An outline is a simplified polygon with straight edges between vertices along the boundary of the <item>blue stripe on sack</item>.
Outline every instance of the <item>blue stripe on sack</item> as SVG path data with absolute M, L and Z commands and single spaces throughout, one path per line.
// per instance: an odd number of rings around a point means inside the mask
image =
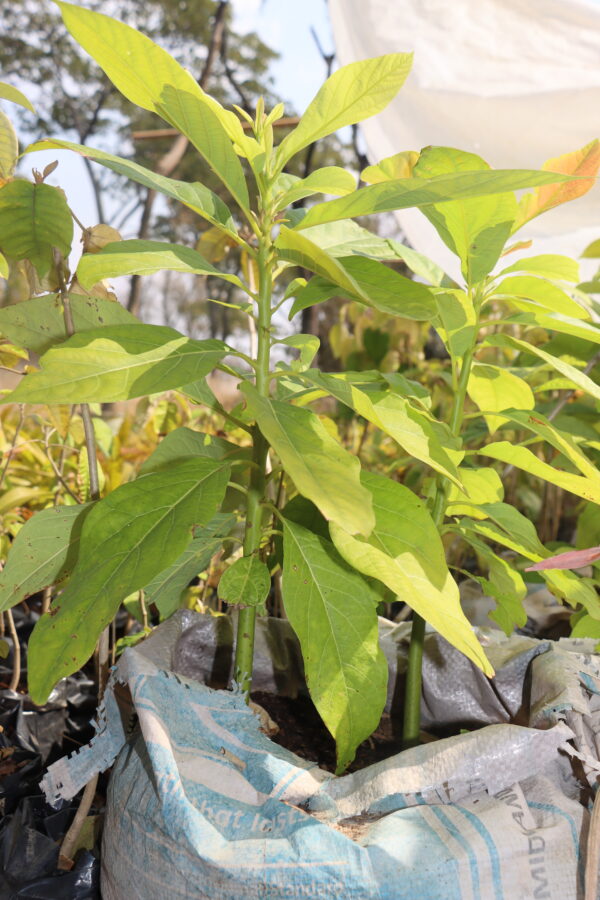
M 462 896 L 460 872 L 458 862 L 433 826 L 427 822 L 416 806 L 392 813 L 387 822 L 384 818 L 379 825 L 384 830 L 385 838 L 378 832 L 378 823 L 374 824 L 371 834 L 372 841 L 366 847 L 372 867 L 375 873 L 382 900 L 461 900 Z
M 584 886 L 584 865 L 576 826 L 572 817 L 562 809 L 551 804 L 535 802 L 528 800 L 527 802 L 529 807 L 551 812 L 563 817 L 569 825 L 578 863 L 578 879 L 582 890 Z
M 472 812 L 457 804 L 453 807 L 461 812 L 473 826 L 483 839 L 488 849 L 492 868 L 493 883 L 495 900 L 504 900 L 499 855 L 495 844 L 489 832 L 478 817 Z
M 468 841 L 440 807 L 431 805 L 430 808 L 434 814 L 447 829 L 451 835 L 463 848 L 467 854 L 471 873 L 473 891 L 475 900 L 481 900 L 479 870 L 476 855 Z

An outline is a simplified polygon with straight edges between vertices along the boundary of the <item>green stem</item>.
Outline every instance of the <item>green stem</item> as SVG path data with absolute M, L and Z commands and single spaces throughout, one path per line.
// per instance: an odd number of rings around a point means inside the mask
M 403 730 L 403 745 L 405 749 L 419 744 L 420 724 L 420 709 L 422 686 L 422 664 L 425 629 L 425 620 L 415 612 L 413 616 L 406 677 Z M 449 425 L 453 435 L 458 436 L 461 431 L 468 382 L 472 364 L 475 345 L 475 338 L 473 345 L 464 355 L 459 376 Z M 432 518 L 439 531 L 444 520 L 447 503 L 447 483 L 438 475 L 431 511 Z
M 257 355 L 255 366 L 255 382 L 257 391 L 263 396 L 268 396 L 270 377 L 270 329 L 271 325 L 272 265 L 271 217 L 266 214 L 262 232 L 259 240 L 258 267 L 259 279 L 258 304 Z M 252 429 L 253 445 L 253 463 L 247 497 L 246 512 L 246 525 L 243 547 L 244 556 L 249 556 L 258 552 L 261 543 L 266 483 L 266 468 L 268 444 L 256 426 Z M 247 607 L 239 611 L 234 672 L 234 679 L 248 699 L 252 677 L 256 616 L 256 607 Z

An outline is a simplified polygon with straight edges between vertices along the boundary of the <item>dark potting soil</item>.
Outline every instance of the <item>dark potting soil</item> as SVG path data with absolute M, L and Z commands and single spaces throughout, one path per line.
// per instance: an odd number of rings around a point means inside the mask
M 260 691 L 256 691 L 251 693 L 251 699 L 266 711 L 279 728 L 277 734 L 268 734 L 271 740 L 296 754 L 303 759 L 315 762 L 328 771 L 335 772 L 336 764 L 335 742 L 325 727 L 312 701 L 306 696 L 291 698 Z M 376 731 L 358 747 L 355 759 L 349 767 L 348 772 L 356 771 L 401 752 L 401 723 L 384 713 Z

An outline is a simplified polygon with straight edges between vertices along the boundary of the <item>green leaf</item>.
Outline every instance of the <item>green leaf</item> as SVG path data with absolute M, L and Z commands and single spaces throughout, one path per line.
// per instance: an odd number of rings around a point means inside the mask
M 0 308 L 0 332 L 11 341 L 38 354 L 42 354 L 54 344 L 65 341 L 67 337 L 62 304 L 59 297 L 53 293 Z M 117 302 L 93 297 L 70 294 L 69 298 L 75 332 L 80 332 L 111 325 L 129 325 L 140 324 L 138 319 Z
M 236 459 L 250 458 L 251 452 L 249 448 L 240 447 L 219 437 L 196 431 L 186 427 L 182 426 L 167 434 L 140 468 L 140 475 L 159 470 L 185 459 L 201 457 L 225 461 Z
M 319 350 L 320 344 L 319 338 L 314 335 L 299 333 L 277 341 L 277 343 L 300 350 L 299 363 L 302 368 L 306 368 L 310 366 Z
M 336 285 L 322 277 L 314 275 L 304 286 L 301 282 L 305 279 L 295 279 L 296 285 L 294 293 L 289 296 L 296 296 L 288 316 L 290 321 L 302 310 L 327 300 L 334 297 L 340 297 L 343 291 Z M 350 296 L 349 291 L 346 296 Z
M 266 602 L 271 586 L 271 579 L 269 570 L 263 561 L 256 556 L 245 556 L 239 558 L 225 570 L 219 582 L 218 589 L 218 598 L 230 605 L 245 607 L 256 607 L 258 615 L 267 615 Z
M 294 178 L 276 204 L 276 210 L 282 210 L 297 201 L 318 193 L 342 196 L 349 194 L 356 189 L 356 180 L 352 173 L 342 168 L 334 166 L 319 168 L 302 179 Z M 284 175 L 279 179 L 290 179 L 294 176 Z
M 354 757 L 358 745 L 371 734 L 378 725 L 385 705 L 388 673 L 386 660 L 378 644 L 377 604 L 379 597 L 362 577 L 343 561 L 330 543 L 299 525 L 287 520 L 284 524 L 284 556 L 282 590 L 286 614 L 300 642 L 308 687 L 313 701 L 326 726 L 336 741 L 337 757 L 337 773 L 341 774 Z
M 499 534 L 498 529 L 506 534 L 501 543 L 506 546 L 527 557 L 532 558 L 531 554 L 544 558 L 548 553 L 540 541 L 533 523 L 515 508 L 509 504 L 499 502 L 482 506 L 482 511 L 493 521 L 495 528 L 494 534 Z M 481 525 L 481 529 L 486 529 L 490 526 L 486 523 Z M 506 543 L 507 535 L 512 543 Z
M 110 326 L 74 335 L 65 342 L 50 349 L 40 360 L 40 371 L 25 376 L 14 391 L 3 398 L 1 402 L 53 403 L 112 402 L 177 388 L 207 374 L 228 352 L 227 346 L 218 340 L 199 341 L 190 339 L 169 327 L 137 324 L 136 325 Z
M 464 290 L 448 290 L 435 293 L 437 310 L 441 324 L 436 321 L 435 326 L 452 358 L 461 358 L 473 347 L 478 329 L 478 320 L 472 300 Z
M 425 256 L 393 239 L 380 237 L 350 220 L 344 220 L 314 226 L 305 230 L 305 236 L 335 258 L 357 255 L 385 261 L 402 261 L 416 274 L 432 284 L 439 285 L 444 277 L 444 271 Z
M 243 136 L 242 128 L 235 115 L 226 111 L 214 100 L 206 95 L 189 72 L 181 67 L 169 54 L 148 38 L 129 26 L 108 17 L 60 0 L 55 0 L 61 11 L 65 24 L 78 43 L 93 57 L 120 92 L 134 103 L 157 114 L 185 134 L 242 207 L 247 210 L 249 200 L 243 171 L 230 139 L 232 134 Z
M 456 483 L 461 484 L 457 468 L 464 455 L 460 449 L 460 444 L 442 424 L 429 417 L 425 411 L 416 409 L 407 399 L 390 391 L 366 392 L 344 378 L 320 373 L 317 369 L 303 373 L 303 379 L 325 391 L 391 436 L 408 454 L 420 460 Z
M 35 108 L 24 94 L 16 88 L 4 82 L 0 82 L 0 98 L 17 104 L 35 114 Z
M 275 242 L 280 257 L 298 266 L 309 269 L 337 287 L 342 289 L 353 297 L 361 299 L 364 303 L 368 303 L 368 298 L 361 290 L 359 286 L 346 271 L 341 264 L 304 235 L 299 234 L 283 225 Z
M 302 230 L 315 225 L 347 218 L 414 207 L 423 207 L 448 201 L 503 193 L 538 184 L 558 183 L 570 180 L 570 176 L 532 170 L 492 170 L 488 171 L 461 172 L 437 176 L 429 179 L 410 178 L 376 184 L 362 188 L 347 196 L 312 206 L 296 227 L 296 230 Z
M 600 506 L 593 504 L 587 504 L 579 516 L 577 521 L 576 544 L 576 549 L 585 549 L 592 546 L 596 546 L 600 544 Z
M 428 321 L 436 313 L 436 303 L 434 295 L 426 285 L 405 277 L 382 263 L 362 256 L 351 256 L 338 260 L 348 274 L 356 281 L 362 292 L 368 299 L 367 305 L 387 314 L 419 321 Z
M 429 320 L 435 311 L 435 298 L 428 287 L 399 274 L 376 260 L 360 256 L 351 256 L 337 260 L 304 235 L 283 227 L 275 243 L 281 257 L 313 272 L 325 282 L 310 283 L 297 292 L 293 310 L 294 314 L 301 308 L 336 294 L 353 299 L 387 314 L 423 321 Z
M 471 369 L 467 389 L 470 397 L 483 414 L 491 435 L 507 421 L 506 417 L 485 414 L 513 408 L 519 410 L 529 410 L 535 408 L 535 399 L 531 389 L 525 380 L 500 367 L 474 363 Z
M 61 582 L 70 574 L 77 560 L 81 530 L 86 517 L 92 508 L 92 503 L 83 505 L 54 507 L 37 512 L 23 525 L 12 544 L 4 569 L 0 573 L 0 612 L 8 609 L 48 586 Z
M 582 258 L 600 258 L 600 239 L 597 239 L 588 245 L 584 251 L 581 255 Z
M 523 272 L 540 276 L 547 279 L 576 283 L 580 280 L 579 265 L 576 261 L 567 256 L 555 254 L 543 254 L 534 256 L 522 258 L 502 270 L 498 276 L 507 275 L 514 272 L 521 273 Z
M 488 564 L 488 577 L 470 576 L 481 585 L 483 591 L 495 599 L 497 604 L 496 609 L 489 612 L 489 618 L 497 623 L 508 637 L 513 633 L 515 627 L 523 627 L 527 621 L 527 614 L 523 605 L 523 601 L 527 594 L 527 587 L 521 575 L 509 562 L 497 555 L 479 538 L 467 531 L 462 533 L 464 538 Z
M 600 620 L 589 615 L 584 615 L 577 621 L 571 632 L 571 638 L 592 638 L 600 641 Z
M 83 446 L 80 451 L 77 463 L 77 484 L 79 496 L 86 501 L 91 500 L 91 489 L 90 466 L 89 457 L 87 447 Z M 106 482 L 104 471 L 98 464 L 94 455 L 94 465 L 98 479 L 98 489 L 100 494 L 104 493 Z
M 386 107 L 400 89 L 409 73 L 413 56 L 409 53 L 395 53 L 349 64 L 335 71 L 322 86 L 304 113 L 297 127 L 283 139 L 277 150 L 277 167 L 282 168 L 291 157 L 306 146 L 345 126 L 355 124 L 377 114 Z
M 596 399 L 600 400 L 600 387 L 584 373 L 560 359 L 547 353 L 539 347 L 505 334 L 488 335 L 483 345 L 515 349 L 521 352 L 537 356 L 588 394 Z
M 522 577 L 506 560 L 493 554 L 490 560 L 490 565 L 487 579 L 483 583 L 483 587 L 497 602 L 497 608 L 489 613 L 489 617 L 499 625 L 508 637 L 513 633 L 515 628 L 523 627 L 527 621 L 527 614 L 523 604 L 527 591 L 526 585 Z
M 149 275 L 164 270 L 203 275 L 213 275 L 242 288 L 242 283 L 238 277 L 221 271 L 213 266 L 196 251 L 188 247 L 156 241 L 147 241 L 134 239 L 111 243 L 98 253 L 86 254 L 81 258 L 77 271 L 78 280 L 85 287 L 89 287 L 101 280 L 122 275 Z
M 6 115 L 0 109 L 0 179 L 6 180 L 10 178 L 13 174 L 19 153 L 19 146 L 17 136 L 12 124 Z
M 0 277 L 5 278 L 3 279 L 8 279 L 9 273 L 9 268 L 8 263 L 5 257 L 0 253 Z
M 463 278 L 470 285 L 480 282 L 495 266 L 501 254 L 517 214 L 517 202 L 513 192 L 473 199 L 466 199 L 423 208 L 422 212 L 429 219 L 444 242 L 461 260 Z M 490 166 L 477 155 L 444 147 L 427 147 L 421 153 L 412 174 L 417 177 L 428 178 L 463 171 L 472 172 L 476 171 L 489 172 Z
M 434 523 L 423 502 L 407 488 L 383 476 L 363 472 L 362 481 L 372 494 L 376 520 L 375 528 L 367 542 L 351 536 L 338 524 L 330 522 L 330 531 L 335 546 L 346 562 L 364 574 L 381 581 L 410 606 L 488 675 L 494 674 L 483 650 L 461 608 L 458 589 L 447 568 L 443 544 Z
M 0 190 L 0 248 L 7 257 L 19 260 L 28 259 L 37 270 L 40 278 L 47 274 L 53 262 L 53 249 L 57 248 L 64 257 L 69 256 L 73 234 L 73 222 L 64 195 L 60 189 L 44 184 L 35 184 L 19 179 L 7 183 Z
M 510 323 L 538 325 L 546 329 L 596 343 L 600 343 L 600 327 L 595 323 L 571 318 L 558 313 L 548 313 L 536 304 L 521 300 L 518 305 L 520 309 L 525 310 L 524 313 L 511 316 L 503 320 Z
M 566 472 L 551 465 L 541 460 L 526 447 L 515 446 L 506 441 L 502 441 L 486 445 L 477 451 L 481 455 L 486 456 L 514 466 L 532 475 L 554 484 L 576 495 L 592 501 L 600 504 L 600 477 L 596 480 Z
M 26 153 L 55 148 L 72 150 L 93 161 L 148 188 L 159 192 L 180 202 L 217 227 L 231 235 L 234 239 L 238 239 L 236 228 L 230 212 L 225 204 L 216 194 L 199 182 L 188 183 L 169 178 L 153 172 L 134 162 L 79 144 L 57 139 L 49 139 L 35 143 L 27 148 Z
M 477 521 L 462 519 L 458 528 L 449 527 L 449 530 L 464 534 L 473 531 L 491 541 L 502 545 L 522 555 L 533 562 L 538 562 L 552 554 L 540 542 L 533 524 L 514 507 L 504 503 L 494 503 L 478 508 L 489 516 L 489 520 Z M 600 618 L 600 602 L 593 584 L 569 571 L 549 570 L 540 573 L 552 592 L 573 606 L 580 604 Z
M 181 607 L 182 594 L 193 579 L 208 567 L 213 556 L 222 547 L 222 535 L 227 534 L 236 520 L 232 516 L 218 513 L 207 526 L 194 528 L 194 537 L 180 556 L 169 566 L 152 579 L 143 589 L 147 606 L 154 604 L 158 609 L 162 619 L 166 619 Z
M 525 275 L 521 276 L 510 276 L 499 283 L 494 290 L 494 296 L 513 297 L 534 301 L 546 309 L 571 317 L 584 320 L 590 318 L 588 311 L 584 308 L 559 287 L 544 279 L 533 276 Z
M 298 492 L 313 502 L 328 520 L 342 523 L 349 532 L 369 534 L 374 522 L 370 493 L 360 484 L 360 461 L 337 442 L 314 413 L 291 404 L 262 397 L 253 386 L 246 382 L 239 387 L 246 398 L 249 415 L 254 417 L 260 430 L 280 458 L 284 468 L 293 480 Z
M 229 477 L 229 465 L 211 460 L 199 459 L 176 463 L 166 471 L 150 473 L 122 486 L 95 504 L 87 517 L 82 530 L 78 563 L 63 594 L 55 600 L 49 613 L 42 616 L 36 624 L 29 643 L 29 691 L 35 703 L 44 704 L 56 681 L 77 670 L 90 657 L 100 634 L 113 617 L 121 601 L 134 591 L 141 589 L 166 567 L 176 561 L 191 541 L 193 525 L 205 525 L 212 519 L 223 496 Z

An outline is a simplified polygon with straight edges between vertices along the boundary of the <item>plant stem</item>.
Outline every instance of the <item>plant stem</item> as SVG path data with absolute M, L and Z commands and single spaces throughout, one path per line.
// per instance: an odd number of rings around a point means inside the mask
M 259 281 L 258 290 L 258 311 L 257 352 L 255 370 L 255 383 L 257 391 L 263 396 L 268 396 L 270 377 L 270 340 L 272 281 L 272 248 L 271 233 L 272 221 L 268 213 L 264 218 L 262 231 L 259 239 L 258 268 Z M 247 497 L 246 512 L 246 526 L 243 545 L 244 556 L 251 556 L 259 551 L 262 533 L 263 501 L 265 497 L 268 444 L 256 425 L 252 430 L 253 446 L 253 460 Z M 248 607 L 240 610 L 238 618 L 234 679 L 248 700 L 252 677 L 256 616 L 256 607 Z
M 425 620 L 415 612 L 412 621 L 411 637 L 409 647 L 406 678 L 403 729 L 403 745 L 405 749 L 419 744 L 420 724 L 420 708 L 422 685 L 422 665 L 425 628 Z M 475 340 L 473 346 L 464 354 L 449 423 L 452 433 L 455 437 L 460 434 L 469 377 L 473 360 Z M 431 511 L 432 518 L 439 532 L 443 523 L 447 504 L 447 484 L 439 475 Z
M 12 640 L 13 648 L 13 668 L 12 677 L 9 686 L 9 690 L 16 692 L 20 681 L 21 673 L 21 651 L 20 644 L 11 609 L 5 610 L 9 628 L 9 632 Z

